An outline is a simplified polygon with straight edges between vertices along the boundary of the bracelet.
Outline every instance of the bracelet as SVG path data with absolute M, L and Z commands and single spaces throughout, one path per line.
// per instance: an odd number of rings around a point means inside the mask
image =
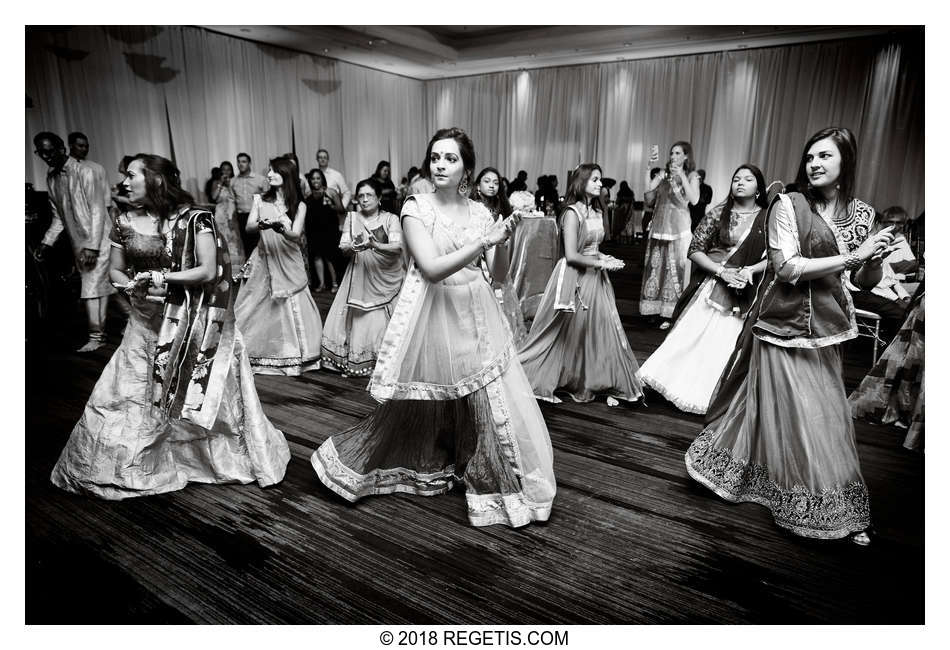
M 487 237 L 483 235 L 479 239 L 481 246 L 483 252 L 486 253 L 492 246 Z
M 853 270 L 859 268 L 864 265 L 865 261 L 858 257 L 856 253 L 850 253 L 844 256 L 844 266 L 846 270 Z
M 721 278 L 722 273 L 725 269 L 725 264 L 720 264 L 719 267 L 715 273 L 715 277 L 720 278 Z

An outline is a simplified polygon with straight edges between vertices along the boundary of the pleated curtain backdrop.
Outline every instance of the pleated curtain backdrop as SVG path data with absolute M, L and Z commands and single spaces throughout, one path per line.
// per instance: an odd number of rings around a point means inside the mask
M 422 118 L 423 82 L 349 64 L 229 37 L 198 28 L 173 26 L 149 27 L 81 27 L 27 30 L 27 94 L 33 107 L 27 107 L 27 181 L 44 190 L 46 165 L 33 154 L 32 135 L 41 130 L 53 130 L 64 138 L 73 129 L 85 132 L 91 140 L 90 158 L 104 165 L 113 180 L 120 157 L 141 151 L 169 156 L 174 152 L 185 187 L 199 198 L 211 168 L 243 151 L 252 155 L 254 170 L 266 170 L 268 158 L 296 150 L 303 172 L 317 166 L 315 152 L 320 147 L 330 150 L 331 166 L 342 171 L 351 185 L 373 173 L 379 160 L 391 160 L 394 174 L 403 174 L 422 159 L 427 139 Z
M 519 169 L 526 169 L 531 181 L 541 174 L 557 174 L 562 194 L 565 188 L 565 172 L 584 160 L 600 162 L 607 177 L 627 181 L 641 199 L 650 146 L 659 145 L 663 159 L 674 140 L 689 140 L 718 202 L 727 195 L 733 169 L 747 161 L 761 166 L 768 180 L 792 181 L 805 139 L 824 126 L 837 125 L 852 128 L 858 141 L 857 195 L 880 209 L 899 203 L 915 216 L 924 208 L 923 31 L 917 36 L 847 40 L 742 51 L 509 72 L 425 82 L 426 132 L 455 123 L 473 134 L 480 165 L 496 165 L 512 179 Z
M 457 124 L 468 131 L 475 141 L 479 167 L 493 164 L 512 179 L 520 168 L 528 171 L 530 184 L 541 174 L 557 174 L 563 194 L 567 172 L 580 162 L 598 161 L 608 177 L 628 181 L 639 199 L 651 144 L 658 144 L 664 157 L 673 140 L 689 140 L 718 202 L 727 194 L 731 172 L 744 161 L 760 165 L 768 179 L 792 180 L 804 140 L 823 126 L 840 125 L 854 130 L 859 146 L 857 194 L 880 209 L 900 203 L 914 216 L 924 209 L 923 33 L 686 56 L 497 73 L 424 82 L 188 27 L 168 26 L 84 27 L 27 30 L 27 137 L 44 128 L 65 135 L 72 130 L 83 130 L 91 139 L 91 156 L 113 173 L 122 154 L 144 151 L 176 156 L 187 189 L 197 194 L 215 165 L 247 150 L 258 170 L 265 168 L 269 158 L 295 149 L 304 172 L 316 166 L 315 153 L 320 146 L 330 150 L 331 166 L 344 172 L 351 185 L 372 174 L 379 160 L 390 160 L 396 182 L 411 166 L 420 164 L 428 137 L 438 128 Z M 26 179 L 44 190 L 46 169 L 27 141 Z

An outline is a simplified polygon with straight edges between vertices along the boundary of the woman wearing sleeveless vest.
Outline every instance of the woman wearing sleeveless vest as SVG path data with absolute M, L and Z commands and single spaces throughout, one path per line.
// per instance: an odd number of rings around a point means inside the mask
M 776 196 L 770 207 L 767 226 L 769 264 L 739 341 L 707 413 L 706 428 L 685 453 L 688 474 L 729 502 L 755 502 L 770 508 L 776 524 L 800 536 L 824 539 L 840 538 L 853 534 L 856 544 L 870 543 L 865 529 L 870 525 L 869 495 L 860 469 L 851 414 L 844 387 L 839 344 L 857 336 L 854 309 L 845 283 L 848 273 L 857 285 L 871 288 L 880 280 L 882 259 L 892 250 L 889 229 L 869 237 L 875 211 L 853 196 L 856 156 L 855 139 L 848 129 L 831 127 L 814 134 L 805 144 L 796 180 L 803 192 Z

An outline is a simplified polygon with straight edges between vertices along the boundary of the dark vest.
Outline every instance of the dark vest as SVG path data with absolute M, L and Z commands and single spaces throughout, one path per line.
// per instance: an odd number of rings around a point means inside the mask
M 753 331 L 757 337 L 780 346 L 814 348 L 836 344 L 856 336 L 853 302 L 840 274 L 832 274 L 812 280 L 803 280 L 793 284 L 779 280 L 771 263 L 762 281 L 760 309 Z M 847 219 L 837 224 L 827 222 L 811 208 L 802 194 L 792 192 L 789 196 L 794 208 L 801 254 L 804 258 L 819 258 L 835 256 L 853 251 L 866 239 L 873 223 L 874 211 L 869 205 L 855 199 L 848 205 Z M 772 219 L 776 204 L 781 198 L 776 197 L 770 206 L 768 219 Z

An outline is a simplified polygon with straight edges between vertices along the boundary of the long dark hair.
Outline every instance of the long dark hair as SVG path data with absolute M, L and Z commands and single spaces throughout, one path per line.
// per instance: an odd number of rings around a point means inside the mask
M 283 199 L 289 215 L 292 220 L 300 201 L 300 196 L 298 188 L 299 180 L 296 167 L 290 159 L 285 157 L 277 157 L 269 161 L 270 168 L 282 177 L 282 184 L 279 188 L 283 195 Z M 270 186 L 268 190 L 262 197 L 263 201 L 276 202 L 278 186 Z
M 764 175 L 758 167 L 750 163 L 745 163 L 736 168 L 731 178 L 734 178 L 737 173 L 741 170 L 746 169 L 750 171 L 756 179 L 757 189 L 755 200 L 755 204 L 761 209 L 768 208 L 768 198 L 766 190 Z M 723 203 L 722 209 L 720 213 L 720 236 L 723 241 L 728 240 L 728 235 L 732 210 L 735 202 L 732 193 L 730 179 L 730 190 L 726 199 Z
M 499 215 L 503 218 L 509 216 L 513 211 L 510 204 L 504 187 L 502 181 L 502 177 L 499 171 L 493 167 L 487 167 L 479 172 L 474 181 L 472 189 L 470 192 L 470 198 L 485 205 L 497 220 Z M 479 189 L 479 184 L 484 175 L 488 173 L 494 173 L 499 181 L 499 185 L 498 192 L 495 197 L 491 197 L 483 196 Z
M 600 196 L 588 199 L 586 192 L 586 186 L 594 170 L 599 171 L 603 177 L 603 169 L 596 163 L 584 163 L 577 166 L 570 176 L 564 202 L 565 208 L 572 206 L 575 202 L 581 202 L 603 213 L 604 209 Z
M 193 196 L 181 188 L 180 170 L 169 160 L 155 154 L 138 153 L 132 157 L 132 161 L 141 160 L 143 164 L 143 172 L 145 179 L 145 206 L 155 211 L 162 220 L 166 220 L 173 213 L 185 206 L 191 206 L 194 202 Z
M 325 175 L 321 169 L 317 168 L 313 168 L 304 176 L 309 184 L 314 176 L 319 176 L 321 180 L 321 192 L 325 192 L 327 188 L 327 183 Z M 311 190 L 312 193 L 312 187 Z
M 687 176 L 696 169 L 696 164 L 694 158 L 694 153 L 691 144 L 686 141 L 675 141 L 670 147 L 670 151 L 677 146 L 681 147 L 686 157 L 686 161 L 684 162 L 683 169 Z M 669 164 L 669 160 L 665 167 L 667 174 L 670 174 Z
M 847 206 L 854 197 L 855 174 L 857 150 L 856 140 L 853 134 L 849 129 L 842 127 L 828 127 L 819 131 L 809 138 L 803 149 L 798 170 L 795 181 L 800 191 L 806 198 L 812 208 L 819 202 L 824 202 L 823 197 L 812 186 L 807 173 L 806 157 L 810 148 L 817 142 L 827 138 L 832 140 L 838 149 L 841 157 L 841 171 L 837 182 L 838 188 L 838 196 L 844 198 L 844 205 Z
M 424 179 L 431 179 L 430 160 L 432 148 L 437 141 L 448 139 L 453 139 L 457 143 L 463 163 L 464 171 L 462 182 L 471 182 L 476 162 L 475 150 L 472 140 L 465 131 L 457 127 L 451 127 L 438 130 L 430 139 L 420 171 Z

